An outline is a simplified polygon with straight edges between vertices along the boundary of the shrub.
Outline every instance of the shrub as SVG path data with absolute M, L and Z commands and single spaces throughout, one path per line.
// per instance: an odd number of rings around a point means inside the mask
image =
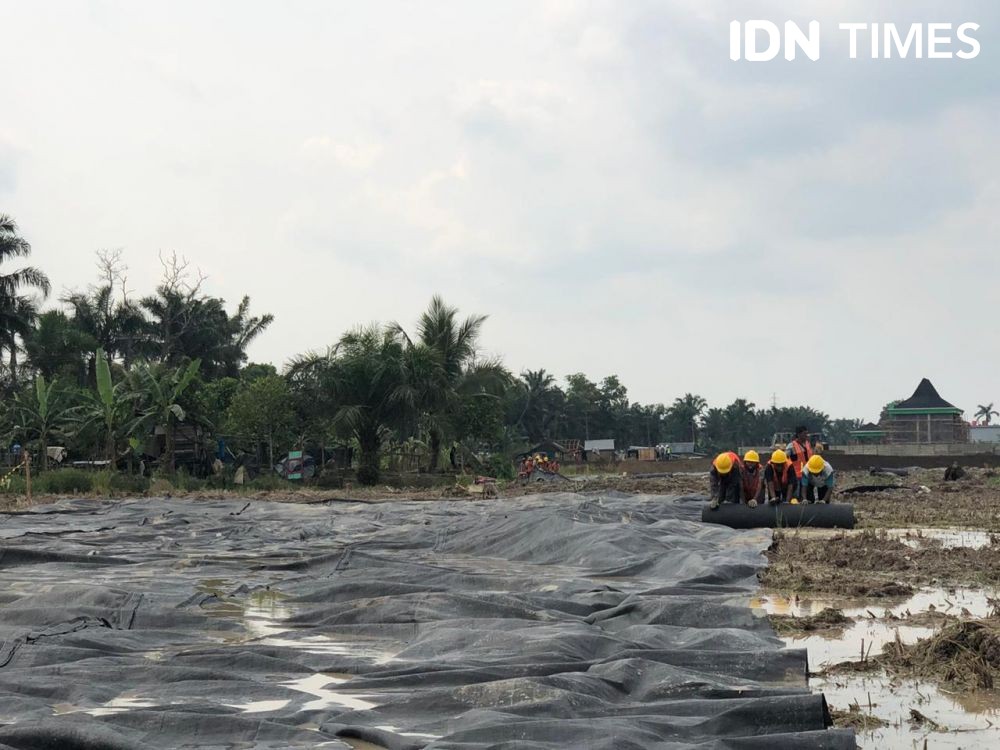
M 261 474 L 244 486 L 253 490 L 288 490 L 293 484 L 275 474 Z
M 47 471 L 39 475 L 33 483 L 33 491 L 40 493 L 57 494 L 73 494 L 90 492 L 93 488 L 95 482 L 91 473 L 77 469 L 68 468 Z
M 129 494 L 143 494 L 149 490 L 150 482 L 147 478 L 139 475 L 132 475 L 119 473 L 115 473 L 110 476 L 108 484 L 110 492 L 114 493 Z

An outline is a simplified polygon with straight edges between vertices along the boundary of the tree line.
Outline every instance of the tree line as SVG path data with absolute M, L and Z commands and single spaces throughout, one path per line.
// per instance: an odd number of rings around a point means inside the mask
M 181 424 L 197 425 L 205 435 L 225 436 L 232 451 L 263 449 L 270 464 L 291 448 L 338 445 L 354 447 L 358 480 L 369 485 L 378 481 L 389 452 L 408 451 L 420 457 L 421 469 L 433 472 L 454 452 L 496 474 L 506 470 L 512 455 L 546 439 L 614 438 L 618 447 L 694 441 L 705 451 L 745 444 L 767 444 L 773 434 L 803 423 L 839 442 L 861 422 L 836 419 L 807 406 L 762 409 L 743 399 L 714 409 L 698 394 L 684 394 L 668 405 L 634 403 L 616 374 L 595 382 L 578 372 L 560 379 L 543 369 L 512 373 L 497 359 L 483 357 L 479 346 L 486 315 L 465 316 L 436 295 L 411 328 L 399 321 L 352 328 L 324 349 L 293 356 L 280 373 L 273 365 L 248 362 L 247 347 L 274 321 L 271 314 L 252 315 L 247 296 L 230 313 L 224 300 L 204 293 L 204 278 L 175 255 L 162 257 L 163 277 L 152 292 L 137 297 L 128 286 L 128 270 L 119 252 L 98 253 L 98 280 L 87 288 L 62 294 L 52 309 L 41 309 L 52 290 L 47 274 L 35 266 L 8 267 L 30 255 L 31 247 L 10 217 L 0 215 L 0 381 L 5 395 L 0 424 L 7 446 L 17 443 L 34 450 L 45 465 L 48 446 L 63 445 L 80 457 L 105 460 L 121 468 L 136 465 L 154 431 L 164 436 L 158 470 L 173 474 L 175 437 Z

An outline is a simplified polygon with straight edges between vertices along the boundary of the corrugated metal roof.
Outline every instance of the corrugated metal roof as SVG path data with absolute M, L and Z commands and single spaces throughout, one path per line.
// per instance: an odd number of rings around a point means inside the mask
M 588 440 L 585 442 L 584 449 L 588 451 L 611 451 L 615 450 L 615 441 L 612 439 L 597 439 L 595 440 Z

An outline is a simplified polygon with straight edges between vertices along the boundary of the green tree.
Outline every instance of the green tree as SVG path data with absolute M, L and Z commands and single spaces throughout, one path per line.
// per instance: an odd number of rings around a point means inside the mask
M 14 432 L 37 444 L 40 456 L 40 465 L 42 472 L 48 468 L 48 448 L 54 438 L 63 436 L 74 415 L 75 408 L 71 403 L 66 391 L 59 386 L 58 381 L 47 382 L 43 375 L 35 378 L 34 387 L 15 396 L 11 411 Z
M 95 340 L 76 326 L 63 311 L 52 310 L 39 314 L 36 325 L 24 338 L 24 348 L 27 355 L 27 363 L 38 372 L 50 380 L 58 376 L 63 377 L 80 385 L 86 383 L 87 361 L 90 353 L 98 346 Z
M 417 344 L 409 337 L 397 322 L 389 328 L 409 344 L 410 356 L 425 364 L 428 354 L 432 356 L 437 367 L 411 367 L 412 373 L 420 379 L 412 384 L 420 397 L 420 405 L 429 445 L 429 472 L 437 470 L 442 445 L 447 437 L 458 437 L 456 428 L 463 403 L 469 399 L 499 399 L 509 380 L 509 375 L 499 361 L 478 359 L 478 344 L 482 326 L 488 316 L 473 315 L 459 321 L 457 308 L 446 305 L 440 296 L 434 295 L 428 308 L 420 317 L 417 324 Z
M 231 316 L 226 312 L 224 300 L 203 294 L 201 288 L 204 278 L 192 279 L 185 260 L 173 256 L 160 259 L 165 272 L 154 294 L 144 297 L 139 303 L 149 316 L 145 346 L 146 355 L 173 368 L 195 358 L 202 360 L 202 373 L 205 378 L 212 379 L 223 376 L 238 377 L 240 368 L 247 360 L 246 348 L 273 322 L 273 315 L 250 316 L 250 297 L 243 297 L 235 314 Z
M 530 370 L 523 372 L 515 384 L 518 413 L 515 423 L 526 436 L 529 442 L 535 444 L 547 438 L 554 438 L 553 430 L 563 412 L 565 396 L 556 384 L 555 378 L 543 369 L 534 371 Z
M 125 429 L 133 415 L 133 406 L 134 394 L 128 393 L 126 381 L 113 382 L 109 361 L 103 350 L 98 349 L 95 356 L 96 390 L 86 392 L 85 399 L 78 412 L 79 431 L 83 432 L 91 428 L 96 428 L 104 442 L 103 453 L 113 469 L 116 465 L 118 454 L 117 448 L 119 439 L 129 437 Z
M 995 411 L 993 408 L 994 404 L 991 401 L 989 404 L 981 405 L 977 405 L 977 410 L 974 416 L 977 421 L 981 420 L 984 424 L 989 425 L 993 416 L 1000 416 L 1000 412 Z
M 385 328 L 377 324 L 347 332 L 325 355 L 310 353 L 293 360 L 287 372 L 293 386 L 312 398 L 312 411 L 323 415 L 335 433 L 357 442 L 359 450 L 358 481 L 366 485 L 374 485 L 379 481 L 382 444 L 418 409 L 419 395 L 411 368 L 425 369 L 438 363 L 427 361 L 427 350 L 409 351 L 404 340 L 393 327 Z
M 25 290 L 35 290 L 45 297 L 50 293 L 50 283 L 46 274 L 37 268 L 27 266 L 6 273 L 0 272 L 0 346 L 7 349 L 9 360 L 9 372 L 12 384 L 16 389 L 17 381 L 17 336 L 23 336 L 29 330 L 37 313 L 37 307 L 31 299 L 21 294 Z M 19 233 L 17 225 L 12 218 L 0 213 L 0 267 L 13 259 L 27 257 L 31 252 L 31 246 Z
M 668 417 L 681 432 L 682 439 L 696 441 L 697 422 L 708 406 L 707 401 L 699 395 L 688 393 L 681 397 L 676 398 L 668 411 Z
M 175 443 L 177 423 L 185 421 L 189 415 L 182 404 L 196 380 L 202 362 L 196 359 L 184 366 L 175 368 L 158 365 L 144 364 L 132 371 L 132 389 L 137 395 L 139 416 L 130 427 L 130 432 L 162 425 L 165 436 L 165 444 L 161 468 L 171 476 L 175 470 Z
M 295 423 L 295 417 L 290 390 L 284 378 L 275 375 L 259 378 L 244 386 L 237 392 L 229 408 L 226 422 L 228 430 L 236 435 L 264 442 L 268 445 L 270 465 L 274 465 L 274 445 L 276 440 L 283 442 L 290 440 Z

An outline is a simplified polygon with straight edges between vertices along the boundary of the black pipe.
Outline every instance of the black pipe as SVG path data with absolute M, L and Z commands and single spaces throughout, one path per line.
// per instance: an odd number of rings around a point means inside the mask
M 702 522 L 719 524 L 738 529 L 758 528 L 809 527 L 853 529 L 855 524 L 853 505 L 844 503 L 788 504 L 770 505 L 762 504 L 755 508 L 742 504 L 725 503 L 713 510 L 707 505 L 703 508 Z

